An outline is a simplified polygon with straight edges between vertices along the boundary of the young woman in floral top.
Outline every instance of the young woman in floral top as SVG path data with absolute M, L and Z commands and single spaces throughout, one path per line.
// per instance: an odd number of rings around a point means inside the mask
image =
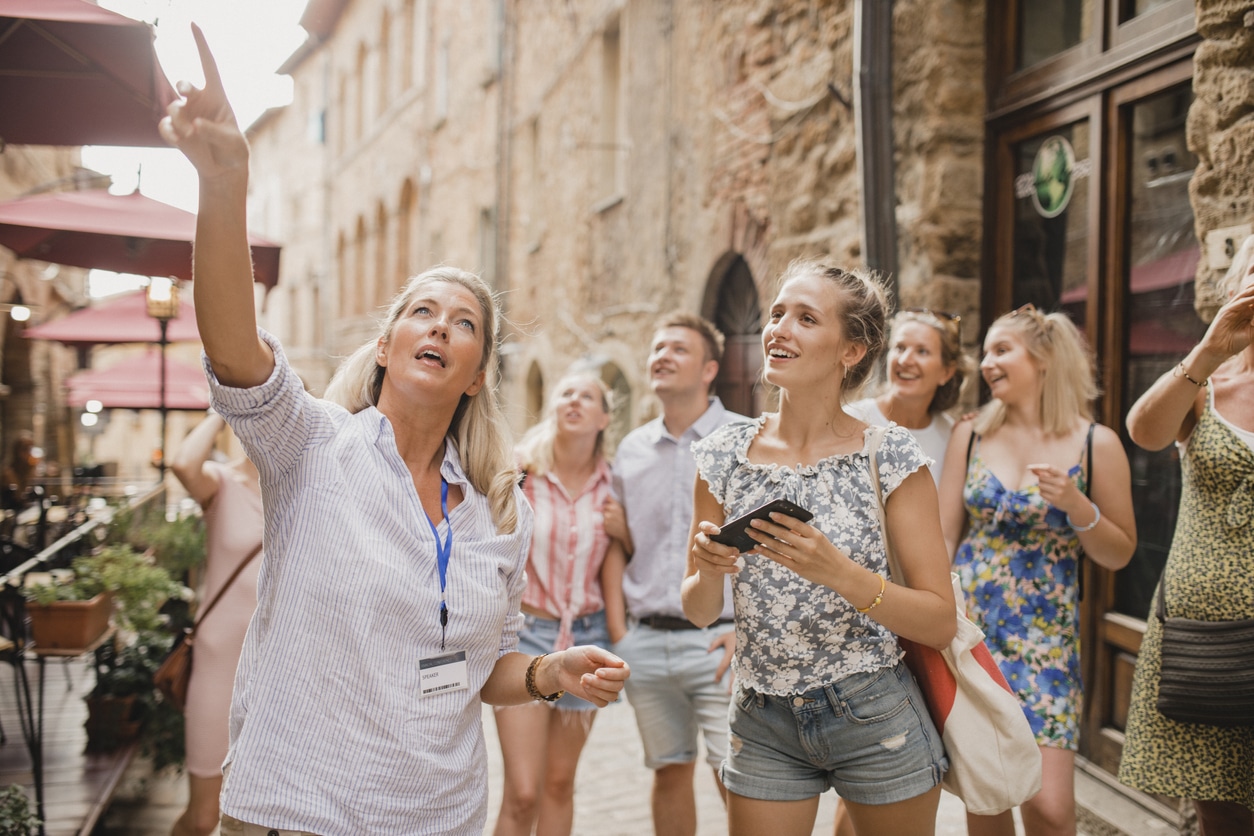
M 722 609 L 724 576 L 732 573 L 737 642 L 730 752 L 722 768 L 732 834 L 810 834 L 821 793 L 833 787 L 848 804 L 855 827 L 862 833 L 933 834 L 945 758 L 942 743 L 910 674 L 902 662 L 897 635 L 940 648 L 952 640 L 956 627 L 934 484 L 924 455 L 907 429 L 889 428 L 876 454 L 888 530 L 908 584 L 900 587 L 890 580 L 868 454 L 869 426 L 843 411 L 844 400 L 863 384 L 885 344 L 886 306 L 882 289 L 870 277 L 816 261 L 797 261 L 786 270 L 763 333 L 766 381 L 780 388 L 780 410 L 748 425 L 728 425 L 692 447 L 698 465 L 692 545 L 683 592 L 686 615 L 699 626 L 715 620 Z M 726 521 L 782 496 L 813 512 L 810 525 L 776 513 L 750 530 L 758 546 L 744 555 L 710 539 Z

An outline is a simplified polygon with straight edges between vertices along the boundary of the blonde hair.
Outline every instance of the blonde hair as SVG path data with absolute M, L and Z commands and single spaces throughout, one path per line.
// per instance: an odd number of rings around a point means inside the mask
M 499 533 L 512 533 L 517 525 L 517 509 L 514 493 L 518 475 L 513 463 L 509 431 L 500 407 L 495 386 L 488 382 L 473 396 L 463 395 L 446 433 L 446 439 L 457 451 L 471 485 L 487 498 Z M 499 311 L 491 289 L 478 275 L 442 265 L 410 278 L 391 303 L 378 334 L 385 344 L 390 338 L 395 325 L 420 289 L 435 282 L 460 285 L 476 297 L 483 319 L 483 345 L 479 371 L 491 372 L 499 346 Z M 377 404 L 386 370 L 376 362 L 377 339 L 371 339 L 343 361 L 328 385 L 325 398 L 355 413 Z
M 861 269 L 846 269 L 819 258 L 797 258 L 790 263 L 777 282 L 776 295 L 788 281 L 810 275 L 817 275 L 834 284 L 839 293 L 839 308 L 836 313 L 847 341 L 865 346 L 865 356 L 855 365 L 848 368 L 840 383 L 842 399 L 854 398 L 867 381 L 887 342 L 887 314 L 889 307 L 887 294 L 877 274 Z
M 612 391 L 594 370 L 584 368 L 576 370 L 568 370 L 557 383 L 552 392 L 542 420 L 525 433 L 517 448 L 518 463 L 522 471 L 537 475 L 544 475 L 553 468 L 553 449 L 557 431 L 556 409 L 558 401 L 567 385 L 575 382 L 592 381 L 600 393 L 602 407 L 607 415 L 611 414 L 613 406 Z M 601 430 L 596 437 L 593 454 L 595 459 L 603 459 L 605 455 L 605 430 Z
M 901 310 L 893 317 L 889 325 L 889 339 L 898 326 L 911 322 L 915 322 L 928 326 L 938 333 L 941 348 L 940 357 L 942 364 L 947 368 L 954 368 L 954 373 L 950 380 L 938 387 L 928 407 L 929 414 L 941 413 L 953 407 L 959 400 L 965 381 L 975 373 L 976 365 L 969 353 L 963 350 L 961 342 L 960 318 L 944 319 L 935 312 L 928 310 Z
M 1030 305 L 996 319 L 989 329 L 999 328 L 1018 335 L 1029 354 L 1039 366 L 1043 377 L 1039 409 L 1042 428 L 1047 434 L 1063 434 L 1071 429 L 1077 417 L 1093 421 L 1092 403 L 1100 393 L 1095 380 L 1092 354 L 1085 340 L 1069 317 L 1059 312 L 1043 314 Z M 994 398 L 982 408 L 977 416 L 974 427 L 975 433 L 984 434 L 994 431 L 1005 422 L 1006 405 Z
M 1224 302 L 1240 288 L 1241 281 L 1249 271 L 1252 263 L 1254 263 L 1254 234 L 1246 237 L 1234 256 L 1228 270 L 1218 284 L 1217 288 L 1221 294 L 1221 298 Z

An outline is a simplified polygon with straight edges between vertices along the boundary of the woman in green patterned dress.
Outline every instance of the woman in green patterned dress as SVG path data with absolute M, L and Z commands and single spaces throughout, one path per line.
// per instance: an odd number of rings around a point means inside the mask
M 1181 446 L 1183 483 L 1179 518 L 1157 599 L 1166 587 L 1171 615 L 1209 621 L 1254 618 L 1254 375 L 1254 238 L 1248 236 L 1223 282 L 1230 298 L 1217 314 L 1201 341 L 1180 364 L 1160 378 L 1131 408 L 1126 422 L 1131 439 L 1145 449 L 1159 450 L 1174 441 Z M 1254 727 L 1230 728 L 1171 721 L 1156 711 L 1161 657 L 1161 629 L 1158 619 L 1151 617 L 1139 652 L 1119 779 L 1135 789 L 1193 799 L 1202 835 L 1254 834 Z

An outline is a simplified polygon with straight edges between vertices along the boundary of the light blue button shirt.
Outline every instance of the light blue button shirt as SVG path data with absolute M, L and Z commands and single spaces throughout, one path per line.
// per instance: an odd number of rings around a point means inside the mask
M 435 540 L 388 420 L 372 407 L 355 414 L 306 393 L 273 336 L 260 332 L 277 358 L 273 375 L 257 388 L 237 389 L 218 384 L 205 358 L 213 406 L 228 421 L 260 471 L 265 513 L 265 552 L 258 589 L 258 605 L 247 634 L 234 688 L 222 811 L 243 821 L 333 836 L 358 836 L 365 833 L 480 834 L 484 826 L 488 796 L 479 692 L 499 657 L 516 649 L 532 515 L 519 490 L 515 492 L 520 521 L 514 533 L 498 535 L 486 498 L 470 486 L 453 445 L 447 445 L 440 473 L 466 497 L 438 527 L 441 539 L 454 531 L 446 591 L 450 617 L 442 650 Z M 419 660 L 459 649 L 467 653 L 470 688 L 419 697 Z
M 624 573 L 623 590 L 628 612 L 634 619 L 657 614 L 684 618 L 680 588 L 686 569 L 688 539 L 693 517 L 693 498 L 696 468 L 690 449 L 692 443 L 726 424 L 749 419 L 725 409 L 718 398 L 711 398 L 706 412 L 677 438 L 669 433 L 660 417 L 634 430 L 623 439 L 616 452 L 613 470 L 615 494 L 624 507 L 635 550 Z M 729 583 L 725 591 L 723 618 L 732 618 L 733 606 Z

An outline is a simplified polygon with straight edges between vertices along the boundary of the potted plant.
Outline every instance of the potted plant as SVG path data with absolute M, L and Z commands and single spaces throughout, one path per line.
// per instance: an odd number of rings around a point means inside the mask
M 0 836 L 32 836 L 42 824 L 41 820 L 34 815 L 30 802 L 23 787 L 15 783 L 0 791 Z
M 107 630 L 112 599 L 96 577 L 75 575 L 64 580 L 53 575 L 49 582 L 31 585 L 24 590 L 27 598 L 27 613 L 30 619 L 32 637 L 37 647 L 63 650 L 82 649 L 90 646 Z
M 171 636 L 162 632 L 148 630 L 138 633 L 133 641 L 120 647 L 108 643 L 97 652 L 95 666 L 96 684 L 86 698 L 88 713 L 86 724 L 89 751 L 108 751 L 135 740 L 158 703 L 152 677 L 171 645 Z
M 112 602 L 116 604 L 116 623 L 120 629 L 131 632 L 160 629 L 162 622 L 159 610 L 166 600 L 180 594 L 182 587 L 148 557 L 125 545 L 107 545 L 73 561 L 71 579 L 32 585 L 25 590 L 33 637 L 37 647 L 71 650 L 89 648 L 104 632 L 107 627 Z

